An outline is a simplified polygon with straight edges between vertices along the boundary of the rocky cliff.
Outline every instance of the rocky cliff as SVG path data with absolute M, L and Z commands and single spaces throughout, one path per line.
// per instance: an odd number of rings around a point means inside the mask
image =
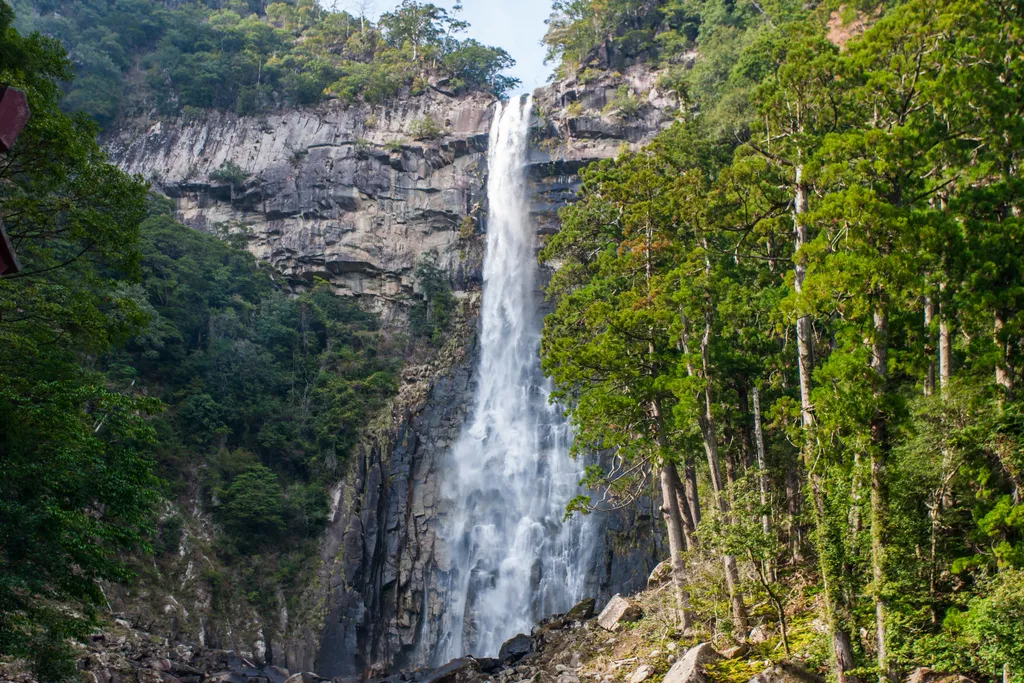
M 451 561 L 432 524 L 444 502 L 439 492 L 445 453 L 459 433 L 473 389 L 476 352 L 475 317 L 486 228 L 486 152 L 492 111 L 490 98 L 480 95 L 453 97 L 434 90 L 387 107 L 328 105 L 252 119 L 217 113 L 173 120 L 127 122 L 109 135 L 105 143 L 115 162 L 151 180 L 156 189 L 175 199 L 180 220 L 194 228 L 222 235 L 242 235 L 254 254 L 271 265 L 297 290 L 317 276 L 330 281 L 339 295 L 358 296 L 393 328 L 401 328 L 416 291 L 415 266 L 434 252 L 463 302 L 462 317 L 445 346 L 426 363 L 405 368 L 403 391 L 392 408 L 369 432 L 352 460 L 350 473 L 333 488 L 331 520 L 303 587 L 289 598 L 278 594 L 273 620 L 262 610 L 237 608 L 214 614 L 212 593 L 202 580 L 203 549 L 213 530 L 197 504 L 188 511 L 207 539 L 184 540 L 176 576 L 159 576 L 143 587 L 149 610 L 139 609 L 138 593 L 122 596 L 121 605 L 150 629 L 217 647 L 232 648 L 253 659 L 328 675 L 349 675 L 422 663 L 421 643 L 435 641 L 439 603 L 426 578 Z M 646 142 L 672 121 L 679 104 L 656 88 L 656 75 L 640 65 L 584 83 L 566 80 L 538 90 L 530 160 L 533 216 L 540 234 L 557 231 L 557 210 L 574 197 L 581 167 Z M 630 519 L 611 518 L 593 570 L 595 591 L 602 597 L 643 585 L 655 562 L 658 517 L 650 505 Z

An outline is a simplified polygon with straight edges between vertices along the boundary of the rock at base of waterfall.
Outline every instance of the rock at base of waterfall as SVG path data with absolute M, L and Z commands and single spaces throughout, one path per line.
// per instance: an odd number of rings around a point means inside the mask
M 770 667 L 750 680 L 750 683 L 824 683 L 825 679 L 819 675 L 794 662 L 784 661 Z M 925 683 L 923 680 L 917 683 Z
M 609 602 L 598 617 L 598 622 L 601 627 L 609 631 L 615 631 L 622 622 L 627 622 L 636 621 L 643 617 L 643 612 L 640 606 L 631 600 L 625 598 L 617 594 Z
M 629 683 L 642 683 L 648 679 L 653 673 L 653 669 L 650 665 L 643 664 L 636 669 L 629 679 Z
M 514 662 L 520 660 L 532 651 L 533 647 L 533 642 L 531 636 L 524 634 L 518 634 L 504 643 L 500 649 L 498 658 L 503 662 L 508 663 Z
M 586 598 L 573 607 L 565 616 L 565 620 L 569 622 L 583 622 L 593 617 L 595 612 L 596 602 L 595 598 Z
M 907 678 L 906 683 L 968 683 L 969 679 L 963 675 L 940 672 L 928 667 L 921 667 L 914 670 L 912 674 Z
M 311 672 L 301 672 L 291 675 L 284 683 L 320 683 L 327 680 Z
M 769 637 L 768 629 L 762 625 L 758 625 L 752 629 L 748 637 L 748 641 L 753 644 L 760 644 L 766 642 Z
M 488 674 L 493 674 L 504 668 L 504 664 L 500 659 L 494 658 L 476 658 L 482 672 Z
M 453 660 L 447 664 L 433 671 L 427 678 L 423 679 L 422 683 L 468 683 L 480 679 L 481 671 L 479 662 L 470 656 Z
M 744 644 L 741 644 L 726 648 L 720 651 L 721 656 L 726 659 L 732 660 L 746 655 L 749 650 L 748 646 Z
M 652 590 L 668 583 L 672 580 L 672 566 L 670 560 L 664 560 L 656 566 L 649 576 L 647 583 L 648 590 Z
M 663 683 L 711 683 L 704 668 L 721 657 L 709 643 L 702 643 L 692 648 L 677 662 L 673 666 L 665 676 Z

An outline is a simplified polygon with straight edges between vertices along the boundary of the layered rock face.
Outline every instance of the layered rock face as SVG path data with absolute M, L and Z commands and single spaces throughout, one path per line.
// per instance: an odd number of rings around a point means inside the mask
M 179 219 L 191 227 L 215 234 L 244 234 L 254 255 L 271 265 L 297 287 L 319 276 L 331 282 L 340 295 L 361 295 L 389 320 L 412 291 L 414 266 L 432 250 L 455 278 L 457 289 L 467 289 L 473 277 L 460 253 L 459 241 L 472 238 L 483 201 L 487 135 L 492 111 L 490 97 L 479 94 L 454 99 L 433 91 L 390 107 L 328 105 L 253 118 L 211 111 L 193 119 L 125 123 L 104 141 L 113 160 L 126 170 L 150 179 L 155 188 L 176 200 Z
M 357 296 L 382 315 L 386 326 L 400 329 L 416 289 L 415 266 L 434 252 L 465 305 L 466 317 L 443 351 L 427 365 L 406 368 L 404 388 L 386 425 L 370 434 L 352 458 L 351 472 L 333 489 L 333 511 L 317 557 L 316 584 L 303 589 L 301 615 L 282 608 L 275 621 L 251 614 L 244 629 L 229 627 L 208 616 L 201 630 L 224 635 L 217 644 L 292 670 L 314 670 L 326 676 L 352 675 L 422 664 L 419 642 L 435 642 L 440 597 L 430 592 L 427 578 L 451 563 L 434 523 L 446 504 L 440 491 L 447 451 L 460 434 L 473 394 L 477 354 L 474 313 L 479 297 L 486 211 L 486 151 L 493 101 L 485 95 L 454 97 L 431 91 L 387 107 L 345 106 L 337 103 L 255 119 L 209 112 L 196 119 L 125 124 L 105 140 L 112 158 L 128 171 L 139 173 L 176 201 L 179 218 L 188 225 L 214 234 L 246 234 L 250 251 L 280 272 L 296 290 L 318 276 L 330 281 L 339 295 Z M 655 87 L 656 74 L 636 66 L 585 84 L 565 80 L 538 91 L 529 167 L 534 221 L 541 235 L 558 230 L 557 211 L 575 196 L 582 166 L 618 154 L 623 145 L 638 148 L 672 122 L 678 103 Z M 629 517 L 610 517 L 594 569 L 600 599 L 642 587 L 657 560 L 659 515 L 650 500 Z M 188 601 L 180 592 L 168 604 Z M 209 599 L 192 601 L 200 611 Z M 170 586 L 183 577 L 167 577 Z

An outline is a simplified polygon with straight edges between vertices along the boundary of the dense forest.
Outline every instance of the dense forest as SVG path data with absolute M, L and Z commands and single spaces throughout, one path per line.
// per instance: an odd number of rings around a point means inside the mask
M 0 80 L 26 91 L 33 115 L 14 148 L 0 163 L 3 222 L 23 264 L 21 272 L 0 279 L 0 461 L 0 655 L 25 658 L 42 680 L 64 680 L 74 675 L 74 657 L 67 640 L 90 634 L 106 602 L 102 582 L 127 582 L 160 566 L 151 560 L 177 556 L 184 521 L 175 503 L 199 485 L 199 502 L 220 528 L 212 553 L 226 577 L 210 570 L 209 582 L 240 580 L 224 588 L 233 598 L 261 607 L 274 587 L 294 585 L 328 514 L 327 486 L 338 478 L 361 432 L 397 390 L 397 372 L 416 337 L 430 338 L 451 312 L 451 292 L 426 262 L 420 276 L 433 294 L 412 305 L 413 338 L 382 334 L 377 318 L 318 280 L 298 295 L 240 246 L 188 229 L 174 220 L 172 201 L 149 194 L 146 183 L 111 166 L 97 143 L 98 125 L 84 112 L 64 113 L 63 88 L 75 93 L 74 66 L 55 40 L 14 30 L 12 7 L 0 2 Z
M 14 0 L 22 33 L 36 31 L 62 41 L 74 66 L 75 79 L 67 84 L 66 109 L 86 112 L 103 126 L 121 116 L 144 115 L 155 109 L 166 116 L 213 108 L 251 115 L 291 106 L 308 106 L 329 98 L 382 104 L 404 94 L 420 94 L 432 84 L 452 94 L 478 90 L 502 94 L 517 83 L 501 72 L 514 63 L 504 50 L 483 45 L 470 38 L 459 38 L 469 26 L 456 15 L 430 4 L 406 0 L 375 23 L 344 11 L 329 11 L 314 0 L 288 0 L 269 3 L 262 0 L 201 1 L 188 3 L 147 0 L 82 0 L 71 3 L 49 0 Z
M 661 87 L 675 88 L 684 104 L 679 121 L 646 149 L 586 168 L 578 203 L 562 211 L 563 230 L 548 240 L 541 258 L 559 266 L 547 291 L 557 310 L 546 319 L 542 357 L 577 430 L 576 452 L 615 450 L 614 468 L 590 467 L 588 484 L 626 506 L 652 486 L 660 490 L 672 561 L 679 629 L 720 628 L 744 638 L 753 605 L 770 605 L 784 637 L 796 603 L 812 598 L 826 624 L 815 661 L 831 668 L 840 683 L 895 680 L 919 665 L 990 679 L 1024 681 L 1024 422 L 1020 392 L 1024 185 L 1020 168 L 1024 142 L 1024 4 L 1010 0 L 922 0 L 858 8 L 783 2 L 576 0 L 557 3 L 547 42 L 567 75 L 583 73 L 611 50 L 628 50 L 661 67 Z M 728 623 L 701 577 L 713 557 Z M 677 68 L 679 57 L 697 48 L 693 69 Z M 596 504 L 581 496 L 573 508 L 588 513 Z

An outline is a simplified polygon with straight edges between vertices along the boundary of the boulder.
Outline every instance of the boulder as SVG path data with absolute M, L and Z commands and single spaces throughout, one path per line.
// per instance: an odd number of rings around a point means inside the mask
M 598 617 L 598 622 L 601 627 L 609 631 L 615 631 L 622 622 L 636 621 L 643 617 L 643 612 L 638 604 L 617 594 L 609 602 Z
M 271 683 L 284 683 L 290 676 L 290 672 L 286 669 L 277 666 L 269 665 L 262 669 L 263 673 L 270 679 Z
M 709 643 L 702 643 L 690 649 L 679 661 L 675 663 L 665 676 L 663 683 L 711 683 L 705 671 L 706 666 L 716 660 L 720 659 L 720 656 Z
M 649 591 L 671 582 L 672 578 L 672 568 L 670 560 L 665 560 L 658 564 L 651 573 L 648 578 L 647 587 Z
M 720 653 L 722 657 L 730 660 L 739 658 L 747 654 L 749 650 L 748 646 L 744 644 L 740 644 L 721 650 Z
M 636 669 L 630 677 L 628 683 L 642 683 L 648 679 L 653 673 L 653 668 L 647 664 L 643 664 Z
M 504 664 L 501 659 L 495 658 L 477 658 L 477 661 L 482 672 L 489 674 L 496 673 L 504 667 Z
M 422 683 L 469 683 L 482 677 L 480 666 L 478 661 L 470 656 L 453 660 L 447 664 L 433 671 L 428 677 L 424 679 Z
M 825 679 L 819 675 L 794 662 L 785 661 L 771 667 L 751 679 L 750 683 L 824 683 Z
M 583 622 L 593 617 L 596 609 L 596 600 L 593 598 L 586 598 L 574 606 L 565 616 L 565 621 L 576 622 Z
M 513 663 L 521 659 L 531 652 L 533 645 L 532 638 L 525 634 L 518 634 L 504 643 L 500 649 L 498 658 L 507 664 Z
M 289 676 L 284 683 L 320 683 L 327 680 L 311 672 L 300 672 Z
M 203 680 L 208 683 L 246 683 L 246 677 L 239 673 L 232 671 L 222 671 L 206 677 Z
M 955 674 L 939 672 L 927 667 L 921 667 L 914 670 L 905 683 L 970 683 L 970 679 L 960 674 Z
M 766 642 L 769 637 L 768 629 L 762 625 L 758 625 L 752 629 L 748 637 L 748 641 L 753 644 L 760 644 Z

